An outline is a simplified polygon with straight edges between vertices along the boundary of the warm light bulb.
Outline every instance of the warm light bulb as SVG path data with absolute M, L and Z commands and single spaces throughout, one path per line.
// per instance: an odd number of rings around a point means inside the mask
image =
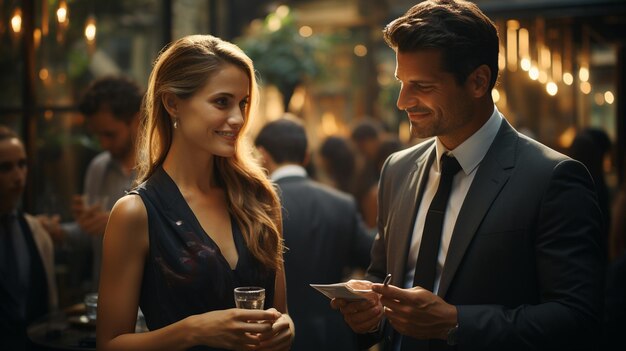
M 527 72 L 529 71 L 531 67 L 531 63 L 530 59 L 525 57 L 524 59 L 523 57 L 520 63 L 520 67 L 523 68 L 521 69 Z
M 594 100 L 596 104 L 600 106 L 604 105 L 605 101 L 604 98 L 604 94 L 597 92 L 599 93 L 594 94 Z
M 562 78 L 564 83 L 569 86 L 573 84 L 573 75 L 571 73 L 567 72 L 563 74 L 563 78 Z
M 500 98 L 500 94 L 498 90 L 494 88 L 491 93 L 494 104 L 495 103 L 499 102 Z
M 556 83 L 552 82 L 548 82 L 546 86 L 546 89 L 547 93 L 551 96 L 555 96 L 558 92 L 558 87 Z
M 299 32 L 300 36 L 304 37 L 305 38 L 310 37 L 313 33 L 313 31 L 311 27 L 307 26 L 302 26 L 301 28 L 300 26 Z
M 529 71 L 529 77 L 533 80 L 537 80 L 539 77 L 539 71 L 537 67 L 536 66 L 532 66 Z
M 11 23 L 11 27 L 14 33 L 19 33 L 21 32 L 22 20 L 22 14 L 21 10 L 18 6 L 14 11 L 13 15 L 10 21 Z
M 589 69 L 585 67 L 581 67 L 579 71 L 579 79 L 583 82 L 587 82 L 589 79 Z
M 368 51 L 366 46 L 361 44 L 359 44 L 354 47 L 354 54 L 357 56 L 362 57 L 366 56 Z
M 268 25 L 268 29 L 272 32 L 276 32 L 277 31 L 282 27 L 282 23 L 280 18 L 276 16 L 270 15 L 267 25 Z
M 606 91 L 604 94 L 604 100 L 605 100 L 607 104 L 613 104 L 614 100 L 614 96 L 612 92 L 610 91 Z
M 45 68 L 41 68 L 39 72 L 39 78 L 43 81 L 45 81 L 49 76 L 49 71 Z
M 580 87 L 581 92 L 587 95 L 588 94 L 591 92 L 591 85 L 590 83 L 585 81 L 586 82 L 581 82 Z
M 285 17 L 289 14 L 290 10 L 288 6 L 284 5 L 281 5 L 280 7 L 279 5 L 275 12 L 280 18 L 284 18 Z
M 95 40 L 96 34 L 96 22 L 94 17 L 93 16 L 89 16 L 86 22 L 85 31 L 84 29 L 84 34 L 87 40 L 87 41 L 91 42 Z

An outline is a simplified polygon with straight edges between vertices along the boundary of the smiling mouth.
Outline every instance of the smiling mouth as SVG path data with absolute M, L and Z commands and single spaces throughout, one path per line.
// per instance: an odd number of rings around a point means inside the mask
M 427 117 L 431 115 L 430 114 L 429 112 L 408 112 L 407 110 L 407 114 L 410 120 L 419 120 Z
M 238 133 L 239 132 L 233 131 L 216 131 L 216 133 L 222 136 L 227 137 L 231 137 L 229 138 L 236 137 Z

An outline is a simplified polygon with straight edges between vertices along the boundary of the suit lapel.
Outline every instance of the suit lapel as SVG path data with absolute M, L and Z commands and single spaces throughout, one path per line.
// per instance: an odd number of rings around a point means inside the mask
M 516 131 L 504 119 L 498 133 L 487 153 L 481 162 L 476 174 L 463 203 L 456 222 L 441 277 L 438 295 L 445 296 L 453 278 L 462 260 L 464 255 L 480 224 L 497 196 L 508 180 L 515 163 L 515 155 L 518 138 Z
M 429 171 L 436 154 L 433 142 L 433 146 L 420 155 L 410 173 L 406 178 L 406 183 L 399 188 L 402 189 L 402 195 L 393 205 L 393 209 L 390 214 L 391 219 L 388 223 L 397 223 L 397 227 L 395 227 L 390 231 L 398 233 L 399 240 L 387 240 L 388 248 L 387 257 L 391 258 L 389 264 L 393 269 L 392 275 L 396 284 L 402 285 L 406 272 L 406 261 L 409 249 L 415 221 L 417 210 L 423 194 Z

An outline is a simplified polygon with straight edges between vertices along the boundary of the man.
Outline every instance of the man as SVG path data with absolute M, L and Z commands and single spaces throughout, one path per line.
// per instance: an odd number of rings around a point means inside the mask
M 8 128 L 0 125 L 0 350 L 28 350 L 31 346 L 26 333 L 27 326 L 33 321 L 55 308 L 57 304 L 57 293 L 54 274 L 54 257 L 52 241 L 48 234 L 35 218 L 18 210 L 18 204 L 25 188 L 27 175 L 27 160 L 24 146 L 16 134 Z
M 49 228 L 57 241 L 62 241 L 67 235 L 75 244 L 86 243 L 91 247 L 93 258 L 92 273 L 89 284 L 92 291 L 97 291 L 101 260 L 102 238 L 108 219 L 110 210 L 117 200 L 122 197 L 131 186 L 134 177 L 135 155 L 134 145 L 139 123 L 139 113 L 143 95 L 139 87 L 133 82 L 125 78 L 112 76 L 98 79 L 90 84 L 79 103 L 79 111 L 86 117 L 89 128 L 96 137 L 104 151 L 97 155 L 89 164 L 84 181 L 84 191 L 82 196 L 77 196 L 73 199 L 72 210 L 76 222 L 66 223 L 59 229 L 57 218 L 40 217 L 44 225 Z
M 393 274 L 392 285 L 373 284 L 367 302 L 332 301 L 332 307 L 340 309 L 347 323 L 366 341 L 372 342 L 384 337 L 386 350 L 428 350 L 437 349 L 488 350 L 544 349 L 557 350 L 591 349 L 598 333 L 602 304 L 602 275 L 598 238 L 601 228 L 601 216 L 590 177 L 584 166 L 516 132 L 494 106 L 490 95 L 497 78 L 498 38 L 495 26 L 472 2 L 447 0 L 421 2 L 385 27 L 384 39 L 396 52 L 396 76 L 402 85 L 396 105 L 407 112 L 413 135 L 420 138 L 436 137 L 388 157 L 382 172 L 379 193 L 378 235 L 372 247 L 372 261 L 366 278 L 379 283 L 387 273 Z
M 307 161 L 307 139 L 304 127 L 295 119 L 284 118 L 268 123 L 262 129 L 254 141 L 274 182 L 278 185 L 283 207 L 283 229 L 285 244 L 288 249 L 284 256 L 288 291 L 289 311 L 298 329 L 292 349 L 297 351 L 310 350 L 357 350 L 356 338 L 339 315 L 330 309 L 326 298 L 308 285 L 312 283 L 335 283 L 341 281 L 350 269 L 359 268 L 365 269 L 369 263 L 369 253 L 373 237 L 366 230 L 357 213 L 355 202 L 351 196 L 311 180 L 303 167 Z

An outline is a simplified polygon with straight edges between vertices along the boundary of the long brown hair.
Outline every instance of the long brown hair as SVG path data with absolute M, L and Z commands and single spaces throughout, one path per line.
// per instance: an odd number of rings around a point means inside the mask
M 146 181 L 164 162 L 172 142 L 173 128 L 171 119 L 163 103 L 163 94 L 172 93 L 183 99 L 188 98 L 205 85 L 209 79 L 227 64 L 232 64 L 242 69 L 247 75 L 249 79 L 250 102 L 245 109 L 245 119 L 239 135 L 244 135 L 258 99 L 258 88 L 252 61 L 243 51 L 233 44 L 209 35 L 192 35 L 177 40 L 161 52 L 154 65 L 144 99 L 144 107 L 139 136 L 137 152 L 137 174 L 136 185 Z M 228 207 L 238 222 L 251 253 L 264 265 L 273 269 L 280 269 L 282 262 L 283 243 L 281 238 L 282 222 L 279 199 L 274 189 L 262 169 L 253 158 L 250 142 L 241 136 L 237 141 L 235 154 L 231 157 L 214 156 L 216 175 L 227 191 Z

